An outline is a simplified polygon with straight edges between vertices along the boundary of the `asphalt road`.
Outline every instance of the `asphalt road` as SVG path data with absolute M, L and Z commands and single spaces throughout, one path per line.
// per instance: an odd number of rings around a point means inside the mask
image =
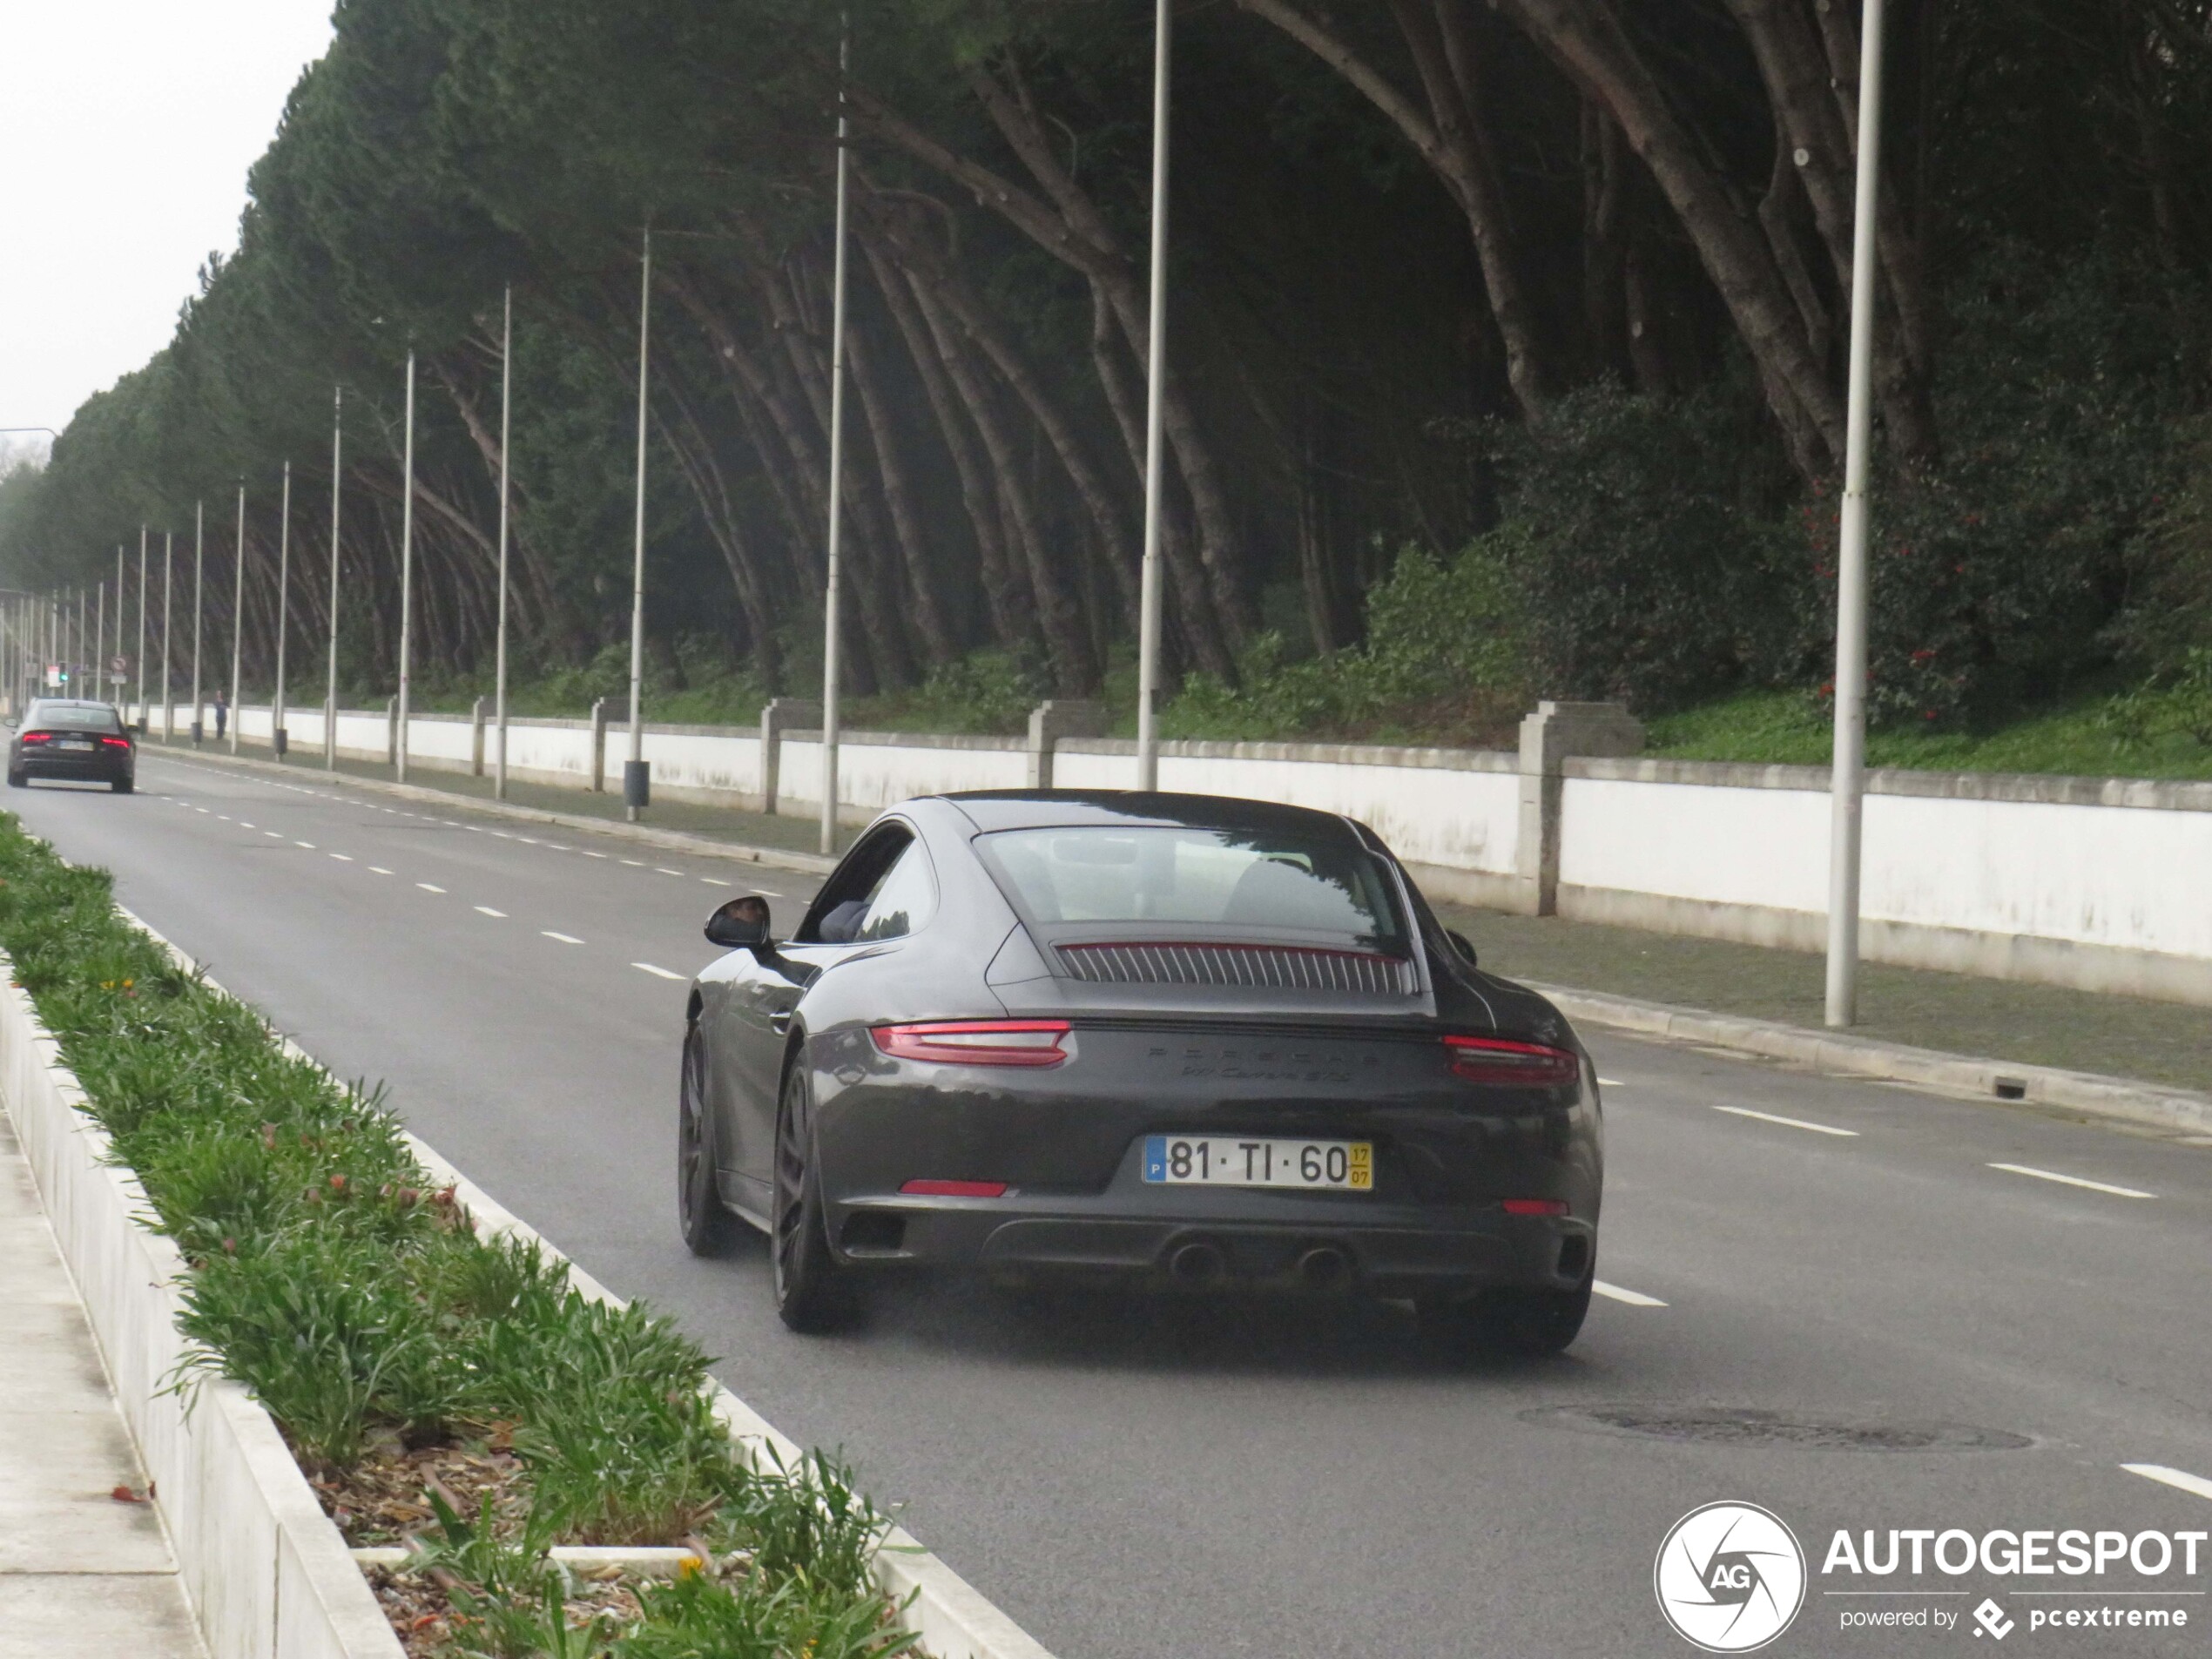
M 705 1263 L 685 1254 L 673 1224 L 673 1098 L 685 979 L 711 954 L 698 930 L 712 905 L 745 888 L 769 892 L 779 927 L 795 921 L 809 879 L 393 799 L 300 772 L 295 783 L 147 752 L 135 798 L 50 786 L 5 801 L 68 858 L 112 868 L 122 900 L 341 1075 L 381 1079 L 409 1125 L 610 1286 L 675 1311 L 737 1393 L 800 1441 L 842 1447 L 915 1533 L 1063 1659 L 1687 1653 L 1654 1605 L 1653 1554 L 1678 1516 L 1718 1499 L 1757 1502 L 1788 1521 L 1811 1556 L 1811 1595 L 1777 1655 L 1986 1649 L 1970 1613 L 1987 1595 L 2013 1622 L 2007 1649 L 2201 1654 L 2212 1625 L 2209 1548 L 2195 1579 L 1822 1576 L 1836 1529 L 2212 1529 L 2212 1497 L 2123 1468 L 2153 1465 L 2212 1482 L 2211 1148 L 1595 1035 L 1608 1115 L 1609 1190 L 1598 1271 L 1612 1288 L 1561 1359 L 1466 1366 L 1426 1352 L 1399 1311 L 1066 1299 L 1018 1305 L 959 1288 L 880 1298 L 865 1330 L 828 1341 L 788 1336 L 770 1312 L 758 1245 Z M 2103 1605 L 2189 1611 L 2188 1631 L 2032 1629 L 2034 1612 Z M 1947 1612 L 1959 1629 L 1843 1629 L 1844 1616 L 1868 1608 Z M 1923 1443 L 1926 1424 L 1986 1432 Z

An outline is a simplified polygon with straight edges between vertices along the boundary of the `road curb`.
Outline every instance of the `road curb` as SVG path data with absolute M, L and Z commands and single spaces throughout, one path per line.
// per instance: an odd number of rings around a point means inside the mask
M 1574 1021 L 1661 1040 L 1699 1044 L 1805 1066 L 1823 1073 L 1911 1084 L 2003 1103 L 2044 1106 L 2140 1125 L 2212 1135 L 2212 1096 L 2104 1076 L 1932 1050 L 1860 1037 L 1565 988 L 1531 984 Z
M 310 777 L 398 798 L 584 833 L 595 833 L 625 840 L 737 862 L 758 864 L 812 874 L 827 874 L 838 860 L 795 850 L 724 841 L 658 827 L 549 811 L 421 786 L 284 765 L 273 761 L 158 745 L 149 746 L 152 753 L 182 761 L 206 763 L 296 780 Z

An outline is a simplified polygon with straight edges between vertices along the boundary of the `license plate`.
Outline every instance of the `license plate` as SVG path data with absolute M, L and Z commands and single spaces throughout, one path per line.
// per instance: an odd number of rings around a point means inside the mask
M 1150 1136 L 1144 1142 L 1143 1179 L 1149 1184 L 1370 1191 L 1372 1184 L 1372 1150 L 1370 1143 L 1260 1138 Z
M 58 745 L 61 749 L 75 751 L 90 751 L 95 746 L 89 739 L 61 739 Z

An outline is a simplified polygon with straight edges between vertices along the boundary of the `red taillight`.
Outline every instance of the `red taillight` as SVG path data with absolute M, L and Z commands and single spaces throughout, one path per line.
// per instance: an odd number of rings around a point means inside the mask
M 1443 1039 L 1453 1075 L 1472 1082 L 1506 1087 L 1541 1088 L 1569 1086 L 1580 1080 L 1580 1062 L 1573 1052 L 1545 1046 L 1501 1039 L 1448 1035 Z
M 907 1182 L 899 1190 L 904 1195 L 992 1198 L 1002 1197 L 1007 1190 L 1007 1183 L 937 1179 L 918 1179 Z
M 1507 1215 L 1526 1217 L 1562 1217 L 1569 1214 L 1569 1205 L 1566 1201 L 1553 1199 L 1507 1199 L 1502 1202 L 1502 1208 Z
M 21 733 L 19 740 L 24 745 L 44 744 L 51 741 L 53 734 L 44 731 L 34 731 Z
M 969 1021 L 875 1027 L 872 1034 L 879 1050 L 898 1058 L 938 1063 L 978 1066 L 1055 1067 L 1069 1057 L 1061 1046 L 1071 1028 L 1065 1021 Z
M 103 736 L 99 741 L 105 746 L 128 750 L 131 746 L 130 739 L 123 738 Z

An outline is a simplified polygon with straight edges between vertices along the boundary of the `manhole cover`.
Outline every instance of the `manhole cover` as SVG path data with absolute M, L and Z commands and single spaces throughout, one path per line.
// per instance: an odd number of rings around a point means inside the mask
M 1610 1406 L 1546 1407 L 1521 1413 L 1524 1420 L 1581 1432 L 1696 1444 L 1876 1452 L 1934 1452 L 2022 1449 L 2033 1444 L 2027 1436 L 1960 1424 L 1933 1422 L 1867 1422 L 1727 1406 L 1635 1404 Z

